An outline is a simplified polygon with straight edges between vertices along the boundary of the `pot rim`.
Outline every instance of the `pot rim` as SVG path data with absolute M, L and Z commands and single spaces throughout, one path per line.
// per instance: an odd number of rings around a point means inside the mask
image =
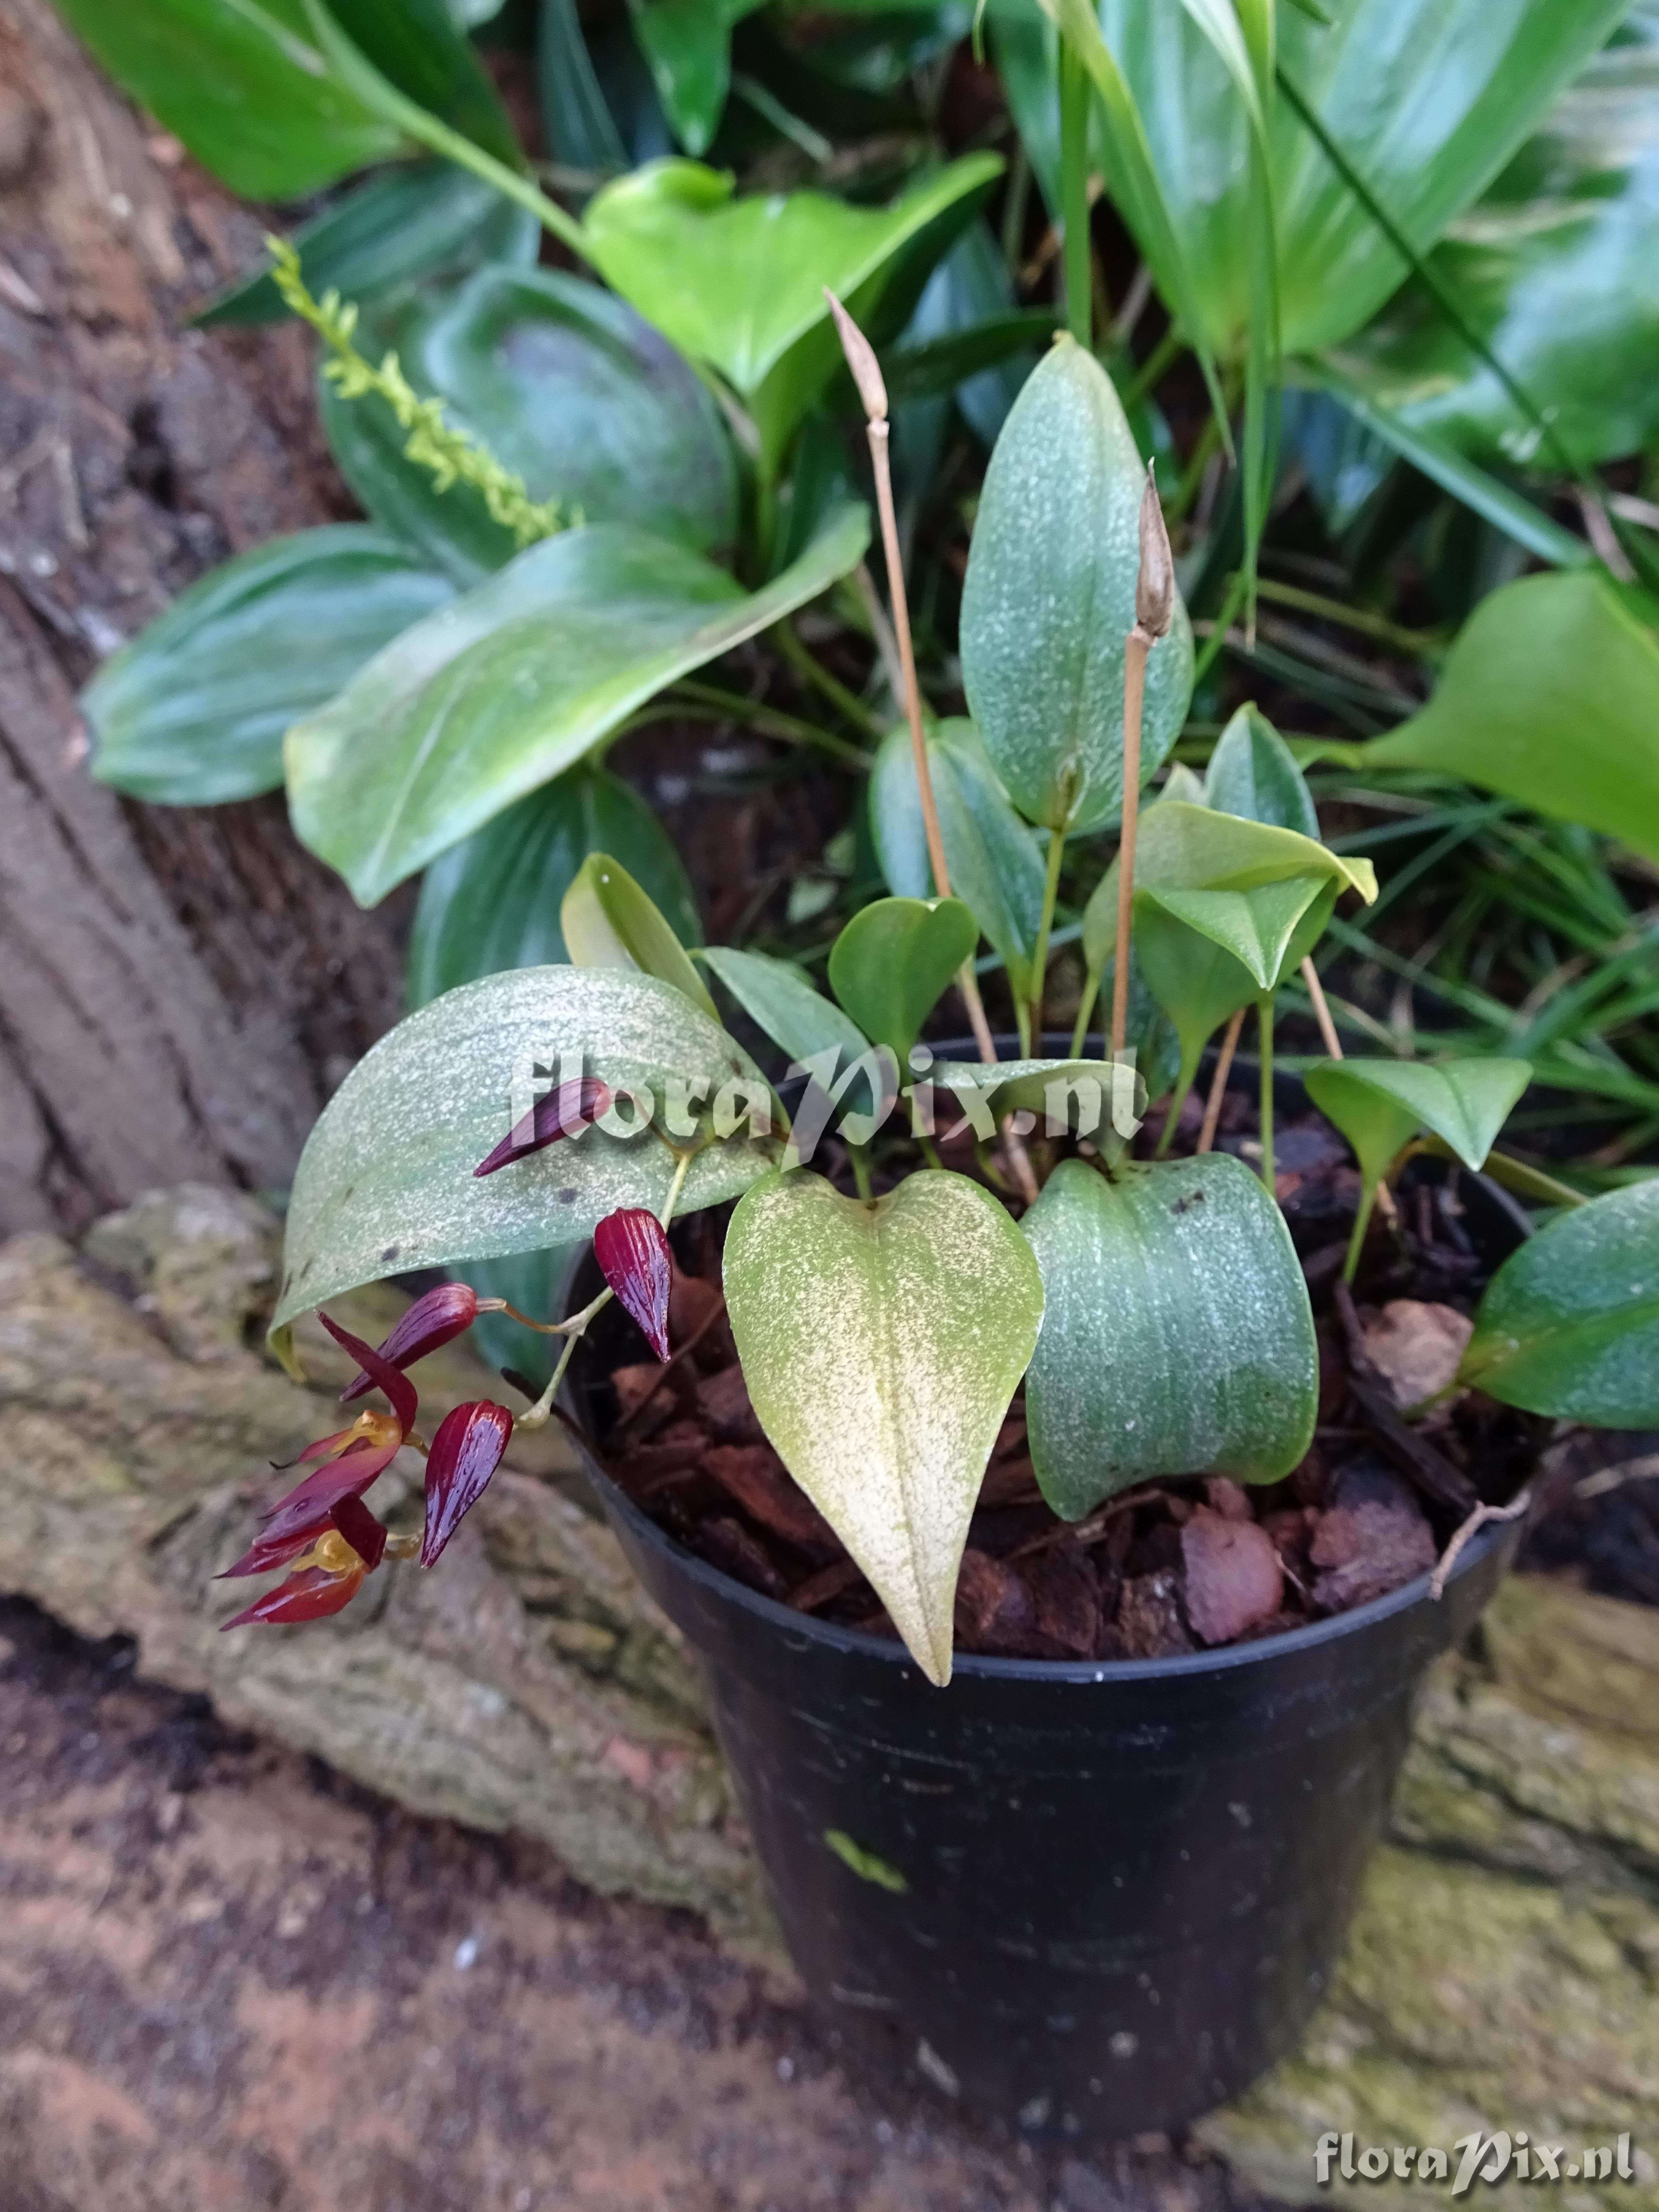
M 1159 1659 L 1061 1661 L 1015 1658 L 956 1652 L 951 1674 L 986 1680 L 1079 1686 L 1115 1682 L 1133 1683 L 1241 1668 L 1305 1652 L 1408 1610 L 1426 1600 L 1434 1569 L 1426 1571 L 1397 1589 L 1350 1610 L 1273 1637 Z M 609 1508 L 621 1514 L 638 1537 L 706 1589 L 772 1626 L 845 1656 L 887 1661 L 905 1671 L 920 1671 L 907 1649 L 896 1641 L 817 1620 L 755 1591 L 673 1540 L 582 1450 L 585 1472 Z M 1444 1604 L 1457 1584 L 1484 1563 L 1513 1533 L 1513 1523 L 1493 1521 L 1477 1532 L 1460 1556 L 1439 1601 Z

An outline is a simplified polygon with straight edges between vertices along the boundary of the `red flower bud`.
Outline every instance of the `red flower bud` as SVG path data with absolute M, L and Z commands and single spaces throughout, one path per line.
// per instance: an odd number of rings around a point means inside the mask
M 433 1440 L 427 1461 L 425 1523 L 421 1554 L 421 1565 L 430 1568 L 441 1553 L 463 1517 L 480 1496 L 501 1459 L 512 1433 L 514 1418 L 507 1409 L 487 1401 L 455 1407 L 443 1419 Z
M 506 1138 L 473 1170 L 475 1177 L 483 1177 L 565 1137 L 577 1135 L 610 1109 L 613 1096 L 610 1087 L 596 1078 L 570 1079 L 536 1102 L 530 1114 L 523 1117 Z
M 668 1321 L 672 1267 L 667 1236 L 656 1217 L 646 1208 L 623 1208 L 599 1222 L 592 1242 L 596 1259 L 614 1295 L 643 1332 L 659 1359 L 670 1358 Z
M 476 1292 L 462 1283 L 441 1285 L 414 1301 L 378 1349 L 380 1358 L 402 1371 L 463 1333 L 475 1320 L 478 1303 Z M 341 1402 L 350 1402 L 376 1386 L 373 1376 L 361 1371 L 341 1394 Z
M 340 1612 L 356 1594 L 368 1571 L 362 1565 L 338 1574 L 322 1567 L 304 1568 L 222 1625 L 224 1630 L 251 1624 L 297 1624 L 314 1620 Z
M 319 1317 L 324 1328 L 356 1361 L 368 1376 L 370 1386 L 380 1389 L 386 1396 L 398 1419 L 403 1437 L 406 1438 L 413 1426 L 419 1408 L 416 1388 L 376 1349 L 338 1326 L 326 1314 L 319 1311 Z

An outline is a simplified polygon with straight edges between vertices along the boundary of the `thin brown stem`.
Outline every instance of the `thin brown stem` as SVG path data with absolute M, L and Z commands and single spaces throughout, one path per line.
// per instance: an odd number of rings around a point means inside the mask
M 1122 817 L 1111 1033 L 1111 1054 L 1115 1060 L 1122 1054 L 1126 1044 L 1141 753 L 1142 715 L 1147 657 L 1154 639 L 1138 620 L 1127 639 L 1125 665 Z
M 1241 1008 L 1232 1016 L 1224 1037 L 1212 1084 L 1196 1150 L 1200 1155 L 1212 1151 L 1227 1083 L 1248 1008 Z
M 888 574 L 893 625 L 899 654 L 905 711 L 909 728 L 929 859 L 937 893 L 941 897 L 951 896 L 948 868 L 933 792 L 925 735 L 891 482 L 888 422 L 884 419 L 870 422 L 867 432 L 874 472 L 880 526 Z
M 1345 1057 L 1323 989 L 1311 956 L 1308 954 L 1301 963 L 1301 970 L 1328 1054 L 1331 1060 L 1340 1061 Z

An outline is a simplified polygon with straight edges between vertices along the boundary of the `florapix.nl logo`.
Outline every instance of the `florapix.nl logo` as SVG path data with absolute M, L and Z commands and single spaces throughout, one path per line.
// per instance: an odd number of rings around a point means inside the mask
M 1327 2132 L 1320 2137 L 1314 2149 L 1315 2179 L 1320 2187 L 1331 2187 L 1336 2181 L 1381 2183 L 1387 2180 L 1446 2185 L 1449 2197 L 1463 2197 L 1478 2183 L 1493 2185 L 1507 2179 L 1540 2184 L 1604 2181 L 1651 2184 L 1659 2178 L 1659 2166 L 1647 2152 L 1633 2148 L 1629 2133 L 1618 2134 L 1613 2142 L 1572 2146 L 1522 2130 L 1471 2131 L 1446 2148 L 1433 2146 L 1367 2144 L 1358 2148 L 1353 2133 Z

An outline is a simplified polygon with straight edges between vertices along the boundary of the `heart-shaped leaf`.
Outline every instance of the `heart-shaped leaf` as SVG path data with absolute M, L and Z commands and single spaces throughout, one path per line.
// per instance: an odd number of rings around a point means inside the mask
M 963 221 L 1002 168 L 999 157 L 981 153 L 951 164 L 885 209 L 860 208 L 812 191 L 734 198 L 732 177 L 681 159 L 656 161 L 605 187 L 589 204 L 584 222 L 588 251 L 608 282 L 687 356 L 716 369 L 748 404 L 775 465 L 795 427 L 839 366 L 840 356 L 823 295 L 827 286 L 860 319 L 870 311 L 906 245 L 954 209 Z
M 1103 1158 L 1115 1159 L 1138 1127 L 1146 1103 L 1146 1085 L 1137 1069 L 1126 1061 L 1115 1068 L 1110 1060 L 1076 1058 L 1066 1060 L 1031 1059 L 994 1063 L 935 1061 L 925 1079 L 962 1104 L 978 1136 L 988 1140 L 1003 1115 L 1023 1111 L 1038 1117 L 1045 1134 L 1060 1135 L 1066 1131 L 1088 1138 Z M 944 1112 L 944 1100 L 935 1097 L 935 1114 Z
M 578 967 L 642 971 L 672 985 L 716 1024 L 719 1011 L 674 932 L 648 896 L 621 865 L 605 852 L 596 852 L 586 859 L 566 892 L 560 908 L 560 927 L 572 962 Z
M 1135 878 L 1137 890 L 1247 890 L 1304 875 L 1315 875 L 1334 883 L 1340 891 L 1354 890 L 1369 904 L 1378 895 L 1374 868 L 1369 860 L 1336 854 L 1316 839 L 1281 827 L 1174 799 L 1147 810 L 1137 842 Z
M 1290 830 L 1316 842 L 1320 837 L 1319 817 L 1304 775 L 1283 738 L 1255 704 L 1248 704 L 1237 710 L 1223 731 L 1209 762 L 1202 793 L 1203 803 L 1213 810 Z
M 291 234 L 310 289 L 319 298 L 331 288 L 361 306 L 421 279 L 476 267 L 480 264 L 534 264 L 542 230 L 534 215 L 505 198 L 492 186 L 447 161 L 396 164 L 374 176 Z M 222 289 L 189 319 L 195 327 L 268 325 L 283 321 L 289 313 L 270 273 L 268 256 L 259 269 Z
M 1649 1429 L 1659 1425 L 1659 1181 L 1650 1180 L 1604 1195 L 1557 1218 L 1504 1262 L 1486 1290 L 1460 1370 L 1460 1380 L 1504 1402 L 1540 1414 L 1621 1429 Z
M 1275 1481 L 1297 1464 L 1311 1443 L 1317 1408 L 1318 1364 L 1313 1320 L 1304 1278 L 1281 1212 L 1249 1170 L 1228 1154 L 1211 1154 L 1189 1161 L 1120 1168 L 1111 1180 L 1081 1161 L 1061 1162 L 1021 1224 L 1040 1265 L 1047 1304 L 1042 1331 L 1027 1382 L 1026 1410 L 1033 1463 L 1043 1493 L 1061 1516 L 1076 1521 L 1103 1499 L 1146 1478 L 1220 1471 L 1243 1481 Z
M 681 675 L 709 661 L 819 594 L 860 559 L 869 536 L 866 512 L 843 509 L 796 563 L 762 591 L 745 598 L 728 576 L 690 552 L 611 525 L 570 532 L 528 549 L 504 570 L 380 653 L 331 705 L 292 729 L 286 747 L 292 816 L 302 841 L 344 875 L 360 902 L 370 905 L 429 860 L 585 756 L 635 709 Z
M 1087 832 L 1115 819 L 1122 806 L 1123 671 L 1127 635 L 1134 622 L 1144 467 L 1113 386 L 1098 362 L 1068 338 L 1060 338 L 1026 383 L 1000 434 L 984 481 L 963 590 L 960 634 L 964 687 L 987 751 L 1014 803 L 1029 819 L 1053 829 Z M 1177 599 L 1174 627 L 1148 658 L 1142 742 L 1143 781 L 1163 763 L 1180 732 L 1191 694 L 1193 655 L 1190 626 Z
M 1152 895 L 1141 891 L 1135 901 L 1134 955 L 1148 989 L 1174 1024 L 1181 1049 L 1171 1115 L 1176 1115 L 1197 1074 L 1204 1050 L 1219 1026 L 1260 996 L 1255 978 L 1232 951 L 1212 933 L 1200 933 Z M 1210 897 L 1238 898 L 1264 894 L 1210 894 Z
M 1398 729 L 1362 749 L 1364 763 L 1422 768 L 1467 780 L 1555 817 L 1586 824 L 1659 861 L 1659 640 L 1620 604 L 1612 589 L 1594 574 L 1524 577 L 1484 599 L 1459 635 L 1429 705 Z
M 926 738 L 930 775 L 953 895 L 969 907 L 983 935 L 1006 963 L 1017 1006 L 1028 1000 L 1044 889 L 1045 863 L 1036 839 L 1012 805 L 971 721 L 953 719 L 933 726 Z M 926 899 L 934 889 L 911 738 L 902 726 L 884 738 L 872 765 L 869 790 L 870 818 L 877 851 L 889 888 L 897 896 Z
M 737 541 L 737 474 L 731 442 L 709 392 L 680 356 L 623 301 L 592 283 L 553 270 L 487 267 L 455 289 L 412 301 L 377 321 L 369 353 L 391 345 L 415 390 L 441 398 L 451 418 L 468 430 L 540 501 L 557 499 L 564 513 L 592 523 L 624 523 L 708 554 L 722 554 Z M 481 495 L 465 485 L 439 490 L 430 472 L 405 457 L 406 434 L 378 397 L 345 400 L 326 379 L 319 386 L 325 425 L 343 471 L 371 515 L 469 585 L 507 562 L 517 549 L 512 532 L 490 518 Z
M 403 547 L 362 526 L 342 524 L 274 539 L 209 573 L 98 671 L 80 701 L 94 744 L 91 774 L 128 795 L 166 805 L 206 805 L 252 797 L 282 785 L 283 734 L 292 722 L 325 704 L 386 644 L 451 600 L 448 580 L 422 569 Z
M 1340 1062 L 1322 1062 L 1309 1069 L 1304 1079 L 1314 1103 L 1353 1145 L 1366 1188 L 1381 1179 L 1404 1144 L 1420 1129 L 1439 1137 L 1471 1170 L 1481 1168 L 1500 1129 L 1532 1078 L 1531 1063 L 1514 1059 L 1468 1059 L 1432 1063 L 1347 1058 Z
M 767 1178 L 739 1203 L 727 1233 L 723 1270 L 728 1310 L 754 1410 L 795 1480 L 823 1514 L 866 1577 L 927 1679 L 941 1686 L 951 1677 L 952 1596 L 970 1517 L 1002 1418 L 1038 1338 L 1043 1294 L 1036 1265 L 1010 1217 L 981 1186 L 940 1170 L 915 1173 L 873 1203 L 849 1200 L 805 1170 Z
M 1305 874 L 1242 890 L 1139 890 L 1134 901 L 1137 921 L 1152 904 L 1229 954 L 1243 966 L 1260 993 L 1274 990 L 1281 979 L 1285 957 L 1302 919 L 1326 890 L 1327 878 Z M 1152 969 L 1147 964 L 1148 980 L 1152 982 Z
M 868 1050 L 868 1040 L 833 1001 L 820 994 L 792 963 L 761 954 L 725 947 L 710 947 L 701 955 L 704 962 L 756 1024 L 793 1061 L 806 1061 L 826 1051 L 837 1051 L 850 1064 Z
M 611 853 L 647 894 L 682 945 L 695 945 L 701 933 L 692 889 L 683 865 L 659 817 L 629 786 L 607 770 L 585 762 L 514 806 L 429 866 L 422 879 L 409 951 L 407 994 L 412 1008 L 481 975 L 569 959 L 559 922 L 560 904 L 582 863 L 594 851 Z
M 842 930 L 829 956 L 829 981 L 836 997 L 860 1029 L 872 1042 L 889 1046 L 902 1069 L 929 1012 L 978 944 L 978 927 L 969 909 L 958 899 L 887 898 L 866 906 Z
M 559 1060 L 567 1077 L 596 1076 L 618 1092 L 650 1091 L 660 1121 L 672 1078 L 703 1092 L 699 1120 L 707 1127 L 709 1103 L 728 1079 L 766 1088 L 750 1057 L 678 989 L 644 974 L 554 965 L 488 977 L 450 992 L 401 1022 L 348 1076 L 313 1129 L 296 1171 L 286 1225 L 284 1272 L 274 1328 L 341 1291 L 389 1275 L 548 1248 L 590 1237 L 599 1219 L 626 1205 L 661 1212 L 674 1168 L 668 1149 L 643 1129 L 630 1139 L 593 1127 L 479 1180 L 473 1170 L 515 1123 L 514 1083 L 552 1084 Z M 735 1196 L 770 1168 L 779 1147 L 741 1134 L 708 1146 L 693 1160 L 678 1210 L 684 1213 Z

